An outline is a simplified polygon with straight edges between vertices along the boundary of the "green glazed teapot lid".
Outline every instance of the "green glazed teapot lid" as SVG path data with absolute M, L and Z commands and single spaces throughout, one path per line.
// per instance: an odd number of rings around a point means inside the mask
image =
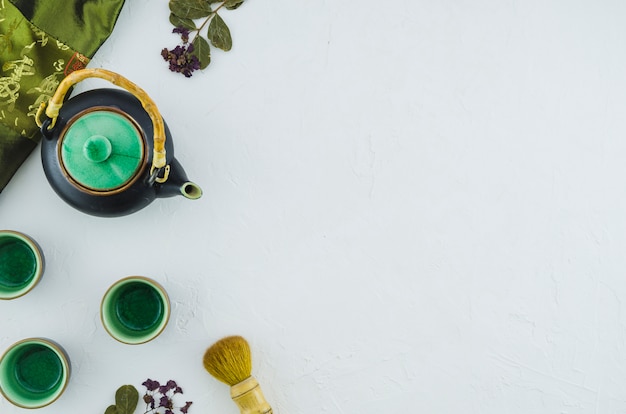
M 133 178 L 141 167 L 144 156 L 144 146 L 142 136 L 135 124 L 127 117 L 120 113 L 108 110 L 95 110 L 80 116 L 69 125 L 62 139 L 61 154 L 61 161 L 65 169 L 72 179 L 80 185 L 96 191 L 110 191 L 123 186 Z

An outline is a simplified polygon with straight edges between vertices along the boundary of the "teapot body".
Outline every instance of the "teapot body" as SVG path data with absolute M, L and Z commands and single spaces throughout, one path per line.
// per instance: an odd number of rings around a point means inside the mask
M 73 207 L 88 214 L 106 217 L 127 215 L 144 208 L 159 196 L 167 196 L 176 194 L 164 190 L 165 185 L 151 180 L 150 166 L 154 142 L 150 138 L 154 132 L 151 121 L 138 99 L 127 91 L 116 89 L 95 89 L 76 95 L 63 104 L 54 127 L 50 130 L 42 128 L 43 135 L 41 151 L 43 168 L 50 185 L 61 198 Z M 70 126 L 83 117 L 98 111 L 111 112 L 127 118 L 136 128 L 140 137 L 142 158 L 133 177 L 119 187 L 104 191 L 90 188 L 76 181 L 68 171 L 62 159 L 62 148 L 64 144 L 64 136 Z M 170 131 L 164 121 L 166 135 L 165 146 L 168 164 L 174 162 L 174 153 Z M 106 135 L 108 131 L 97 131 L 102 135 Z
M 127 215 L 144 208 L 156 198 L 182 195 L 189 199 L 199 199 L 203 192 L 195 183 L 188 181 L 185 172 L 174 156 L 171 134 L 155 104 L 145 91 L 121 75 L 104 69 L 95 68 L 74 71 L 63 79 L 48 103 L 43 103 L 38 110 L 35 118 L 43 136 L 41 150 L 43 168 L 49 182 L 56 193 L 71 206 L 87 214 L 106 217 Z M 80 93 L 65 102 L 65 96 L 74 84 L 88 78 L 102 78 L 123 89 L 98 89 Z

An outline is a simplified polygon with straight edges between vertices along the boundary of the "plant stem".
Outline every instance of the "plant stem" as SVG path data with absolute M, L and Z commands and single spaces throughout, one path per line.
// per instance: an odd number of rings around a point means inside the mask
M 205 26 L 217 13 L 226 3 L 226 0 L 224 0 L 222 3 L 213 10 L 197 30 L 193 40 L 195 40 L 200 34 L 200 33 Z

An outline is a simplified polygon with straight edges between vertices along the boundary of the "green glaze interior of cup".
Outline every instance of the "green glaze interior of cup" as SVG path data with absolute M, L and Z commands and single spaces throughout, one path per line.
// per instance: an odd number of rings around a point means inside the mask
M 69 364 L 67 356 L 59 346 L 47 340 L 34 338 L 22 341 L 15 344 L 6 352 L 0 361 L 0 390 L 7 400 L 15 405 L 26 408 L 38 408 L 52 403 L 63 393 L 69 377 Z
M 114 338 L 124 343 L 135 344 L 147 342 L 157 336 L 165 327 L 169 318 L 169 301 L 166 293 L 162 287 L 155 282 L 146 278 L 132 277 L 120 281 L 112 286 L 105 295 L 102 303 L 101 314 L 104 327 Z
M 41 252 L 34 242 L 23 234 L 11 231 L 0 231 L 0 299 L 11 299 L 22 295 L 27 292 L 37 283 L 42 272 L 43 264 Z

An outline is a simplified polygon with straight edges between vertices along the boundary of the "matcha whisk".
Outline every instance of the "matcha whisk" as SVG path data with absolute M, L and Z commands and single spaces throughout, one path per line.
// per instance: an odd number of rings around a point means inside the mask
M 230 385 L 231 398 L 239 407 L 241 414 L 273 414 L 273 410 L 266 401 L 258 382 L 251 374 L 252 367 L 250 347 L 246 340 L 240 336 L 229 336 L 218 341 L 205 351 L 203 359 L 203 365 L 208 372 L 219 381 Z

